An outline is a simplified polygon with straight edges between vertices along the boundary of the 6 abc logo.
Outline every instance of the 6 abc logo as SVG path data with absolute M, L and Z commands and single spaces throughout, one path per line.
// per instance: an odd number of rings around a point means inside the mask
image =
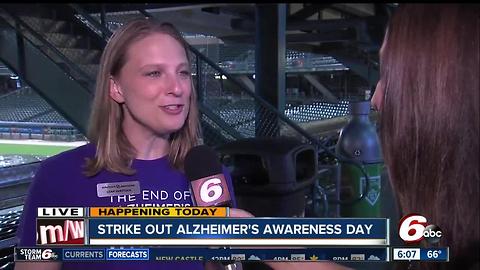
M 435 244 L 439 242 L 443 234 L 442 230 L 436 225 L 427 223 L 427 219 L 423 216 L 419 214 L 412 213 L 403 217 L 399 223 L 399 230 L 398 232 L 399 236 L 404 242 L 413 244 L 418 243 L 425 239 L 429 244 Z

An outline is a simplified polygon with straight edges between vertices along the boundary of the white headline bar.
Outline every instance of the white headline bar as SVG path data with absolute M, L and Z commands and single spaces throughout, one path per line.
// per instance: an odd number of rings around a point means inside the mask
M 331 245 L 353 246 L 362 245 L 387 245 L 386 240 L 384 239 L 306 239 L 131 239 L 95 239 L 89 238 L 89 245 L 170 245 L 174 246 L 179 245 L 197 246 L 218 245 L 224 245 L 228 246 L 235 245 L 270 246 L 308 246 Z

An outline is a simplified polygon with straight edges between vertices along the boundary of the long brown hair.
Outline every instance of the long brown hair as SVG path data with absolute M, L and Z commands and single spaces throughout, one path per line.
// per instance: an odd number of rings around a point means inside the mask
M 135 157 L 135 149 L 128 140 L 122 128 L 123 114 L 121 106 L 109 97 L 110 77 L 117 75 L 125 64 L 128 50 L 133 43 L 155 33 L 167 34 L 177 40 L 184 47 L 189 65 L 190 61 L 188 46 L 181 34 L 170 23 L 161 23 L 151 18 L 146 19 L 136 19 L 118 29 L 112 36 L 103 52 L 100 62 L 100 67 L 97 77 L 96 91 L 90 118 L 88 137 L 96 146 L 96 155 L 94 159 L 87 159 L 85 175 L 90 176 L 96 175 L 103 169 L 118 173 L 130 175 L 136 173 L 130 166 L 132 161 Z M 169 160 L 174 168 L 182 170 L 185 156 L 189 149 L 197 144 L 200 137 L 198 110 L 193 82 L 190 100 L 189 113 L 182 128 L 170 136 Z
M 478 261 L 477 247 L 480 240 L 479 223 L 479 126 L 479 65 L 480 61 L 479 50 L 479 5 L 432 4 L 408 4 L 399 6 L 390 22 L 381 57 L 380 71 L 384 94 L 384 98 L 380 113 L 380 134 L 385 161 L 389 169 L 389 174 L 403 213 L 419 213 L 425 216 L 429 222 L 437 225 L 444 231 L 440 246 L 450 246 L 450 257 L 459 263 L 461 255 L 470 254 L 469 261 Z M 455 264 L 451 263 L 443 266 L 432 264 L 421 265 L 421 269 L 453 268 Z

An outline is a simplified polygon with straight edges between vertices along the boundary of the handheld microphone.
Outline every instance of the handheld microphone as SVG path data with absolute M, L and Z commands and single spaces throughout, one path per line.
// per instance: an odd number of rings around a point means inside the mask
M 191 148 L 185 158 L 185 171 L 187 178 L 190 182 L 191 195 L 195 206 L 200 206 L 233 207 L 231 197 L 229 192 L 227 182 L 223 173 L 222 166 L 215 152 L 210 147 L 202 145 Z
M 187 178 L 190 182 L 190 187 L 193 204 L 196 206 L 201 206 L 232 207 L 233 205 L 225 176 L 223 174 L 222 166 L 215 151 L 206 145 L 200 145 L 190 149 L 185 158 L 185 173 Z M 219 262 L 224 266 L 224 270 L 229 270 L 242 269 L 241 264 L 230 261 Z

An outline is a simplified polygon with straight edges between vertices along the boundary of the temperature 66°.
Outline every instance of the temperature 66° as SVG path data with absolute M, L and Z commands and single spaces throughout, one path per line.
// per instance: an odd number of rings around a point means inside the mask
M 438 258 L 442 251 L 440 250 L 430 250 L 427 252 L 427 256 L 429 259 L 434 258 L 434 259 Z

